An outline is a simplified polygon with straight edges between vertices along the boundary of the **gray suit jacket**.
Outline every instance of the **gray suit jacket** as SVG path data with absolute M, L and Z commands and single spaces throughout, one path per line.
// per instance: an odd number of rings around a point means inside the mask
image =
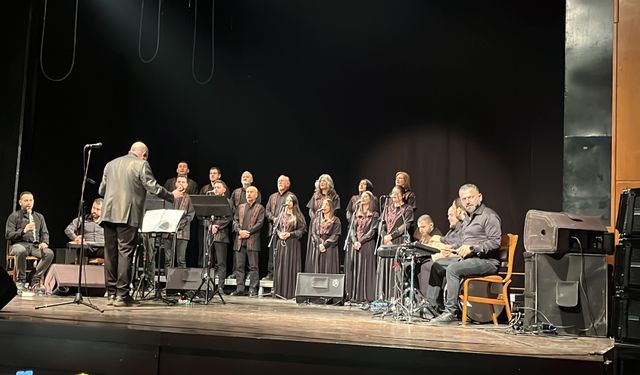
M 141 227 L 146 195 L 146 191 L 168 201 L 173 201 L 173 194 L 157 183 L 154 177 L 149 164 L 146 160 L 138 159 L 134 153 L 130 152 L 128 154 L 112 160 L 105 167 L 98 193 L 104 197 L 100 222 L 106 222 L 129 225 L 135 227 Z

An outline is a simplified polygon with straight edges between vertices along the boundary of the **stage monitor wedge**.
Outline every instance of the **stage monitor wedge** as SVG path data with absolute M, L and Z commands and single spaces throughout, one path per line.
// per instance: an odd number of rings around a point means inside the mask
M 529 210 L 525 218 L 524 237 L 524 246 L 527 251 L 532 253 L 555 254 L 559 256 L 566 253 L 605 254 L 612 254 L 615 247 L 613 234 L 609 233 L 598 217 L 580 215 L 563 212 L 549 212 L 534 210 Z
M 332 274 L 310 273 L 298 273 L 297 278 L 295 294 L 297 303 L 333 304 L 339 304 L 343 302 L 344 292 L 344 274 Z

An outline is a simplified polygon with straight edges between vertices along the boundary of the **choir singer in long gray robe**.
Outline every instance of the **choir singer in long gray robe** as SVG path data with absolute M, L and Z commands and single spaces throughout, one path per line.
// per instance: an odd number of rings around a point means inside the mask
M 404 202 L 403 197 L 405 193 L 404 189 L 400 186 L 395 186 L 392 191 L 391 196 L 392 204 L 388 204 L 381 218 L 382 222 L 380 235 L 382 239 L 382 244 L 386 246 L 392 245 L 396 245 L 410 242 L 409 229 L 414 218 L 412 206 Z M 402 284 L 402 266 L 397 266 L 394 270 L 394 258 L 380 258 L 379 256 L 378 261 L 376 282 L 377 294 L 377 298 L 385 300 L 390 300 L 400 295 Z
M 302 271 L 301 260 L 301 237 L 306 233 L 306 221 L 299 208 L 297 197 L 290 193 L 285 200 L 285 211 L 274 221 L 277 223 L 274 249 L 274 293 L 289 300 L 294 297 L 296 284 L 297 274 Z
M 313 231 L 310 235 L 311 239 L 311 248 L 307 249 L 306 272 L 335 274 L 339 273 L 340 264 L 338 243 L 341 235 L 341 224 L 339 219 L 334 213 L 333 204 L 331 200 L 325 199 L 322 206 L 322 211 L 317 220 L 318 224 L 314 226 Z
M 376 299 L 375 287 L 376 277 L 376 257 L 375 252 L 376 236 L 379 216 L 374 207 L 374 202 L 375 198 L 371 192 L 366 191 L 361 194 L 360 204 L 355 205 L 354 216 L 352 217 L 350 239 L 347 256 L 349 268 L 345 268 L 347 283 L 347 294 L 352 302 L 370 302 Z

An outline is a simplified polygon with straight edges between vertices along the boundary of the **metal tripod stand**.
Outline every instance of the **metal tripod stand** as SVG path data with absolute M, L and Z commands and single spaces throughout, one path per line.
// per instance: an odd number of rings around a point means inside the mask
M 81 290 L 82 284 L 82 277 L 84 266 L 84 262 L 85 246 L 84 242 L 85 234 L 85 213 L 84 196 L 87 179 L 87 175 L 91 157 L 91 152 L 92 148 L 85 144 L 83 152 L 83 159 L 86 151 L 88 149 L 86 162 L 84 164 L 84 173 L 78 210 L 78 216 L 80 219 L 80 230 L 81 234 L 80 253 L 79 263 L 77 292 L 76 293 L 73 301 L 61 302 L 62 303 L 47 304 L 34 307 L 38 309 L 73 304 L 83 305 L 103 313 L 105 311 L 90 302 L 84 301 Z

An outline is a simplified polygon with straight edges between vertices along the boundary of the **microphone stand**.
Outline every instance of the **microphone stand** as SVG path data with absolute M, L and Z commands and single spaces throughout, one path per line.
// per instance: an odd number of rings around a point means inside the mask
M 407 318 L 408 323 L 412 323 L 412 316 L 415 306 L 414 302 L 415 294 L 414 284 L 415 270 L 415 256 L 416 255 L 412 254 L 409 256 L 410 260 L 410 270 L 409 297 L 409 306 L 404 310 L 407 314 Z M 404 209 L 401 215 L 403 220 L 404 231 L 403 235 L 404 239 L 403 244 L 410 244 L 410 237 L 408 231 L 408 224 L 406 220 L 405 215 L 406 209 Z M 403 281 L 404 279 L 404 264 L 399 275 L 400 279 L 400 285 L 402 285 L 401 292 L 402 303 L 401 304 L 404 308 L 404 298 L 403 298 L 405 294 L 403 289 L 404 287 Z M 403 259 L 406 259 L 404 252 L 403 253 Z
M 361 200 L 355 203 L 355 208 L 349 220 L 349 225 L 347 235 L 344 246 L 344 256 L 345 274 L 350 275 L 353 282 L 353 278 L 352 267 L 353 265 L 351 261 L 350 263 L 349 244 L 351 242 L 351 235 L 353 231 L 355 220 L 354 220 L 361 205 Z M 350 290 L 346 290 L 346 300 L 350 302 Z M 347 280 L 349 280 L 349 276 L 347 276 Z
M 388 197 L 382 194 L 379 198 L 379 205 L 382 206 L 383 210 L 381 214 L 380 220 L 378 224 L 378 228 L 375 248 L 376 254 L 383 241 L 382 229 L 385 224 L 385 219 L 386 213 L 388 206 Z M 377 271 L 375 272 L 380 272 L 384 273 L 383 266 L 381 269 L 381 264 L 378 264 Z M 383 300 L 384 297 L 377 293 L 383 290 L 377 290 L 376 293 L 379 300 Z M 382 203 L 382 202 L 383 198 L 385 202 L 383 207 Z M 379 262 L 381 258 L 378 257 L 377 259 Z M 386 283 L 382 280 L 383 285 Z M 376 284 L 376 289 L 378 286 Z
M 280 210 L 280 211 L 273 224 L 272 233 L 268 246 L 269 249 L 273 244 L 273 266 L 274 268 L 271 292 L 272 296 L 285 300 L 287 299 L 280 295 L 275 292 L 275 288 L 276 282 L 279 277 L 276 271 L 278 268 L 277 255 L 277 230 L 278 226 L 282 219 L 282 217 L 286 210 L 286 206 L 284 204 Z M 274 239 L 276 239 L 276 242 L 274 244 Z
M 73 304 L 83 305 L 103 313 L 105 311 L 90 302 L 84 301 L 81 290 L 82 286 L 82 276 L 84 264 L 84 258 L 85 248 L 84 244 L 85 234 L 85 207 L 84 196 L 91 156 L 92 147 L 85 146 L 83 150 L 83 160 L 84 158 L 84 152 L 88 149 L 86 163 L 84 163 L 84 172 L 78 209 L 80 220 L 80 231 L 81 235 L 79 265 L 77 291 L 73 301 L 62 302 L 58 303 L 41 305 L 34 308 L 38 309 Z
M 388 197 L 384 195 L 379 196 L 380 206 L 382 206 L 382 202 L 383 198 L 385 201 L 385 205 L 384 203 L 382 214 L 381 212 L 380 220 L 378 224 L 378 228 L 376 242 L 376 251 L 382 244 L 382 230 L 383 226 L 385 223 L 385 218 L 388 205 Z
M 311 237 L 312 241 L 312 251 L 316 251 L 320 253 L 319 245 L 320 245 L 313 232 L 313 231 L 317 232 L 318 238 L 319 240 L 320 232 L 320 228 L 322 216 L 323 216 L 322 209 L 318 209 L 315 213 L 313 220 L 316 222 L 315 226 L 312 225 Z M 313 266 L 313 273 L 318 273 L 317 261 Z M 317 258 L 319 261 L 319 254 Z

